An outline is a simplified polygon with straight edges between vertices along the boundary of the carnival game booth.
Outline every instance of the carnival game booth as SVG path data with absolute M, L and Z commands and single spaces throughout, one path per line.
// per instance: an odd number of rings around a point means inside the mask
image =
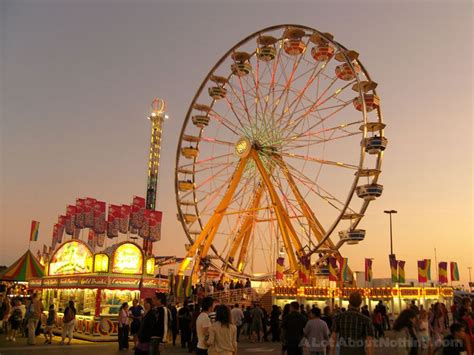
M 397 315 L 409 306 L 413 300 L 418 307 L 422 306 L 426 309 L 429 309 L 430 305 L 436 302 L 443 302 L 449 308 L 453 301 L 453 289 L 450 287 L 384 287 L 362 288 L 345 287 L 341 288 L 321 287 L 307 287 L 277 286 L 272 288 L 272 303 L 281 306 L 292 301 L 297 301 L 304 304 L 315 304 L 321 308 L 327 305 L 329 305 L 347 308 L 350 294 L 355 291 L 359 292 L 363 298 L 363 304 L 369 305 L 369 310 L 373 311 L 380 300 L 387 305 L 390 313 Z
M 95 341 L 103 341 L 116 340 L 118 329 L 118 313 L 121 305 L 124 301 L 130 303 L 135 299 L 148 297 L 156 291 L 163 292 L 168 291 L 168 280 L 154 278 L 154 272 L 155 260 L 153 256 L 146 259 L 142 249 L 136 244 L 131 242 L 119 243 L 106 250 L 94 254 L 86 244 L 79 240 L 71 240 L 62 244 L 53 254 L 50 260 L 45 267 L 47 276 L 29 281 L 30 288 L 40 291 L 45 309 L 54 304 L 58 314 L 58 332 L 62 324 L 63 313 L 69 301 L 74 300 L 77 312 L 74 336 L 78 338 Z
M 34 278 L 40 278 L 44 276 L 43 267 L 29 249 L 22 256 L 0 274 L 0 293 L 4 293 L 11 298 L 21 298 L 29 296 L 28 281 Z

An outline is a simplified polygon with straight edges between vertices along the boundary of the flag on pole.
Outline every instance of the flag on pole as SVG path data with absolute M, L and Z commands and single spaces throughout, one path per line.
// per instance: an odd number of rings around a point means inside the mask
M 55 249 L 58 242 L 58 238 L 59 228 L 60 227 L 59 224 L 55 223 L 53 227 L 52 238 L 52 242 L 51 244 L 53 249 Z
M 347 281 L 349 280 L 348 265 L 348 258 L 341 257 L 339 260 L 340 268 L 338 269 L 340 269 L 339 273 L 340 273 L 339 279 L 343 281 Z
M 95 248 L 95 244 L 96 238 L 94 230 L 91 227 L 89 230 L 88 236 L 88 240 L 87 242 L 90 247 L 94 250 Z
M 36 221 L 32 221 L 31 224 L 30 237 L 30 241 L 37 241 L 38 239 L 39 230 L 39 226 L 40 222 Z
M 460 277 L 457 262 L 450 262 L 451 280 L 452 281 L 459 281 L 460 279 Z
M 368 258 L 366 258 L 365 261 L 365 281 L 368 282 L 372 281 L 373 276 L 372 267 L 373 260 Z
M 76 214 L 77 210 L 75 205 L 68 205 L 66 209 L 66 217 L 65 230 L 67 235 L 72 235 L 74 234 L 74 230 Z
M 447 266 L 447 262 L 439 262 L 438 267 L 439 282 L 440 284 L 444 284 L 448 283 L 448 277 Z
M 337 261 L 335 257 L 330 257 L 328 258 L 329 276 L 329 280 L 332 281 L 339 281 L 339 274 L 337 265 Z
M 302 284 L 307 284 L 309 281 L 310 264 L 310 260 L 308 257 L 304 256 L 300 258 L 299 271 L 299 279 Z
M 398 263 L 398 282 L 401 283 L 405 283 L 406 281 L 405 276 L 405 272 L 404 268 L 405 264 L 405 261 L 399 260 Z
M 391 271 L 391 277 L 392 283 L 394 283 L 398 282 L 398 265 L 395 254 L 390 254 L 389 256 L 389 260 Z
M 280 281 L 283 280 L 284 276 L 284 258 L 282 257 L 278 257 L 276 263 L 276 280 Z
M 418 282 L 421 283 L 425 283 L 428 281 L 427 276 L 427 266 L 426 259 L 422 260 L 418 260 Z
M 428 281 L 432 280 L 431 279 L 431 259 L 425 259 L 426 265 L 426 276 Z

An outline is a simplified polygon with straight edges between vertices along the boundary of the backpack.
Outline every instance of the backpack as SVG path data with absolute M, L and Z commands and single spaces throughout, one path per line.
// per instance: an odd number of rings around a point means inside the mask
M 64 323 L 68 323 L 75 319 L 75 315 L 73 310 L 69 307 L 67 307 L 64 313 L 63 322 Z
M 12 319 L 15 321 L 19 321 L 17 322 L 21 321 L 22 317 L 22 314 L 21 309 L 17 308 L 15 309 L 14 310 L 12 314 Z

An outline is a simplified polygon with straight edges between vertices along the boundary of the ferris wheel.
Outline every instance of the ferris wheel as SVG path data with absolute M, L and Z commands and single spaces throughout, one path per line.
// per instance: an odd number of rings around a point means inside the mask
M 387 144 L 379 99 L 375 91 L 376 85 L 359 60 L 357 52 L 346 48 L 334 40 L 332 35 L 301 25 L 277 25 L 254 33 L 231 48 L 212 68 L 197 91 L 188 110 L 179 139 L 176 162 L 175 185 L 179 219 L 189 240 L 186 257 L 179 269 L 181 276 L 194 259 L 193 276 L 197 276 L 200 268 L 215 268 L 228 275 L 261 279 L 273 276 L 276 257 L 285 257 L 288 272 L 296 272 L 301 261 L 309 260 L 315 273 L 329 255 L 337 255 L 344 244 L 355 244 L 364 239 L 366 231 L 358 227 L 370 202 L 381 195 L 384 186 L 378 184 L 383 154 Z

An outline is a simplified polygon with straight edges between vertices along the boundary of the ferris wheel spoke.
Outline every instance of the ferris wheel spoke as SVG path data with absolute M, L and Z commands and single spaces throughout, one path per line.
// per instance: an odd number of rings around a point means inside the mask
M 242 101 L 239 96 L 236 92 L 234 87 L 233 86 L 229 80 L 228 86 L 230 87 L 231 91 L 244 111 L 247 119 L 250 125 L 251 128 L 252 126 L 252 122 L 249 111 L 247 105 L 244 92 L 243 90 L 242 83 L 239 76 L 239 80 L 240 88 L 242 92 Z M 245 127 L 241 121 L 234 107 L 233 102 L 232 104 L 226 94 L 225 98 L 231 110 L 242 127 L 245 131 Z
M 302 57 L 303 56 L 299 56 L 297 60 L 295 57 L 295 62 L 288 78 L 286 75 L 286 73 L 284 70 L 283 72 L 286 82 L 283 87 L 283 91 L 282 92 L 278 98 L 271 112 L 271 117 L 273 117 L 278 106 L 281 100 L 285 94 L 286 94 L 282 110 L 282 115 L 285 108 L 287 102 L 290 89 L 295 74 Z
M 317 109 L 316 112 L 317 116 L 313 116 L 312 114 L 308 114 L 305 118 L 311 117 L 315 117 L 317 121 L 316 123 L 306 129 L 302 130 L 303 132 L 310 131 L 327 121 L 328 119 L 332 117 L 345 108 L 351 103 L 347 101 L 347 103 L 335 106 L 335 110 L 331 112 L 325 116 L 321 116 L 319 111 Z M 294 133 L 302 121 L 300 121 L 296 124 L 295 125 L 296 121 L 292 121 L 292 123 L 288 126 L 292 126 L 291 128 L 283 139 L 283 140 L 287 139 L 290 135 Z
M 355 170 L 358 170 L 359 168 L 358 166 L 341 162 L 334 161 L 321 159 L 313 157 L 300 155 L 299 154 L 289 153 L 282 153 L 281 155 L 286 157 L 291 158 L 299 159 L 311 162 L 314 162 L 327 165 L 344 168 Z
M 255 75 L 252 75 L 253 85 L 255 88 L 255 101 L 256 99 L 255 108 L 255 119 L 258 120 L 259 118 L 259 107 L 262 114 L 264 112 L 264 108 L 262 104 L 262 101 L 261 96 L 259 92 L 260 86 L 260 60 L 256 59 L 256 68 Z M 269 70 L 268 71 L 269 65 L 265 65 L 262 73 L 262 77 L 264 77 Z M 252 86 L 249 82 L 247 86 Z M 265 116 L 261 118 L 265 119 Z
M 214 144 L 218 144 L 225 145 L 233 147 L 235 146 L 235 142 L 231 142 L 220 140 L 218 139 L 201 136 L 200 140 L 203 141 Z
M 278 52 L 277 57 L 273 65 L 273 67 L 271 75 L 271 80 L 269 86 L 267 95 L 265 97 L 265 106 L 262 117 L 267 117 L 267 111 L 269 104 L 269 98 L 272 97 L 272 104 L 274 101 L 274 93 L 276 80 L 275 79 L 277 70 L 280 65 L 282 53 L 281 48 Z M 283 69 L 283 74 L 285 71 L 285 69 Z
M 319 65 L 318 65 L 311 69 L 310 69 L 301 75 L 300 77 L 310 72 L 311 72 L 311 74 L 305 85 L 301 91 L 296 95 L 296 99 L 288 106 L 288 111 L 295 103 L 295 107 L 292 113 L 288 115 L 289 118 L 293 117 L 297 109 L 299 104 L 304 96 L 306 92 L 306 91 L 322 71 L 324 70 L 325 66 L 321 67 L 316 73 L 317 68 L 318 69 Z M 276 121 L 277 124 L 282 120 L 285 115 L 283 111 L 280 117 Z M 285 124 L 284 129 L 288 126 L 289 120 L 286 125 Z M 295 79 L 296 81 L 299 77 L 298 77 Z
M 355 82 L 355 80 L 347 84 L 343 87 L 338 89 L 331 95 L 325 99 L 322 99 L 323 97 L 329 90 L 337 81 L 337 78 L 332 80 L 332 81 L 314 103 L 310 105 L 310 106 L 303 114 L 292 121 L 290 125 L 294 126 L 293 130 L 300 125 L 302 121 L 309 117 L 311 113 L 318 110 L 321 105 L 334 98 Z M 346 107 L 352 100 L 342 103 L 342 108 Z
M 214 110 L 210 111 L 209 112 L 209 117 L 213 119 L 217 122 L 221 124 L 232 132 L 237 136 L 241 136 L 240 135 L 243 131 L 243 126 L 239 127 L 234 124 L 230 121 L 221 115 L 219 114 Z
M 313 192 L 339 211 L 342 211 L 342 209 L 345 204 L 333 195 L 326 189 L 322 188 L 321 185 L 312 180 L 298 169 L 293 166 L 287 162 L 284 162 L 293 173 L 293 177 L 295 178 L 303 184 Z M 335 206 L 334 201 L 341 205 L 341 207 Z M 323 195 L 322 192 L 325 194 L 327 195 Z
M 342 124 L 332 127 L 318 130 L 313 132 L 311 131 L 306 131 L 306 130 L 299 134 L 292 136 L 290 136 L 283 140 L 283 142 L 301 142 L 303 138 L 320 137 L 320 135 L 330 132 L 339 130 L 349 134 L 350 133 L 354 133 L 356 132 L 351 132 L 345 129 L 355 125 L 359 126 L 364 122 L 361 120 L 356 121 Z M 312 141 L 312 139 L 307 139 L 308 142 Z
M 298 145 L 294 145 L 290 144 L 285 147 L 282 151 L 282 152 L 286 152 L 290 150 L 301 148 L 306 148 L 320 144 L 329 142 L 346 138 L 357 135 L 362 135 L 362 132 L 349 132 L 343 135 L 339 135 L 334 137 L 335 132 L 336 131 L 332 132 L 330 137 L 323 139 L 316 140 L 310 141 L 312 140 L 306 140 L 307 143 L 303 143 L 305 142 L 305 140 L 299 141 L 297 141 L 303 144 Z

